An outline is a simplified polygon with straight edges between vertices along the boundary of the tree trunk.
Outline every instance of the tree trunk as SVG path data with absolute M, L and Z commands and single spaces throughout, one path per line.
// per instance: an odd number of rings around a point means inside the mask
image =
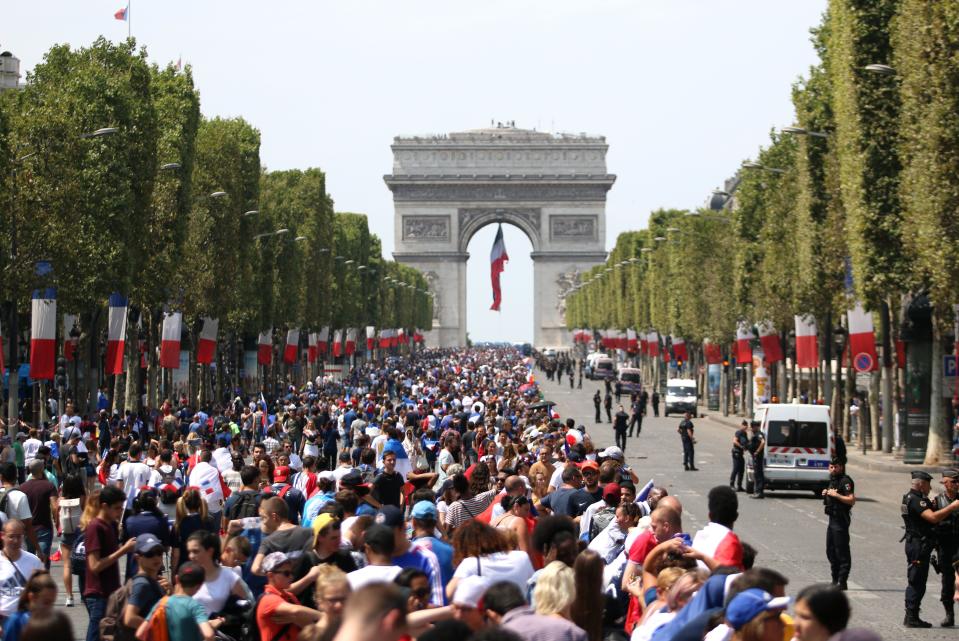
M 932 343 L 931 384 L 929 418 L 929 428 L 926 454 L 924 464 L 933 465 L 949 461 L 946 455 L 951 448 L 951 435 L 945 416 L 943 398 L 943 359 L 944 351 L 941 331 L 934 316 L 932 326 Z
M 848 442 L 851 438 L 851 418 L 849 410 L 850 401 L 855 393 L 855 372 L 848 364 L 845 368 L 845 387 L 843 401 L 841 408 L 844 422 L 844 431 Z M 861 429 L 862 417 L 861 411 L 858 421 L 860 425 L 857 426 L 860 436 L 863 430 Z
M 128 321 L 125 343 L 125 367 L 126 371 L 125 382 L 125 407 L 135 414 L 139 409 L 139 389 L 140 377 L 138 332 L 136 326 Z
M 887 453 L 892 451 L 893 437 L 893 412 L 892 408 L 893 378 L 893 365 L 895 353 L 893 343 L 889 303 L 883 300 L 880 312 L 882 365 L 881 382 L 882 423 L 881 428 L 883 438 L 882 449 Z
M 869 395 L 870 425 L 872 442 L 871 449 L 877 451 L 882 451 L 883 447 L 882 436 L 882 418 L 880 414 L 880 385 L 881 373 L 877 371 L 870 374 Z
M 821 355 L 820 360 L 824 362 L 822 372 L 823 376 L 822 397 L 827 405 L 833 406 L 833 396 L 834 390 L 833 386 L 832 373 L 833 338 L 832 329 L 831 310 L 826 315 L 826 326 L 821 347 L 820 348 Z M 837 416 L 834 412 L 833 416 Z

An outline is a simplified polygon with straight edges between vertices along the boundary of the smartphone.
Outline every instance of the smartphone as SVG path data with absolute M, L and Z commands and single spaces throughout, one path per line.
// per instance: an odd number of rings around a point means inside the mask
M 246 517 L 242 519 L 242 529 L 259 529 L 261 526 L 261 517 L 258 516 L 254 517 Z

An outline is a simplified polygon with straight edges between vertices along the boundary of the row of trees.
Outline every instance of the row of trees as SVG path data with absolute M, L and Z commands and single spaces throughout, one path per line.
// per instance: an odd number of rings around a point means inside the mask
M 856 299 L 874 314 L 882 367 L 870 384 L 874 446 L 891 449 L 892 417 L 902 403 L 913 416 L 929 416 L 925 462 L 938 461 L 951 446 L 947 404 L 942 401 L 942 357 L 953 332 L 953 304 L 959 301 L 959 215 L 959 78 L 953 70 L 959 47 L 958 1 L 928 2 L 921 0 L 832 0 L 812 38 L 821 61 L 792 86 L 797 125 L 774 131 L 754 161 L 745 162 L 733 182 L 736 191 L 719 211 L 654 211 L 645 230 L 621 234 L 607 263 L 589 272 L 567 302 L 569 327 L 653 327 L 700 343 L 708 339 L 728 345 L 734 338 L 738 321 L 770 320 L 787 340 L 796 314 L 812 314 L 818 321 L 823 386 L 828 400 L 840 407 L 844 384 L 830 384 L 832 359 L 841 353 L 844 315 Z M 904 339 L 909 360 L 908 377 L 896 368 L 894 340 Z M 882 414 L 883 431 L 875 418 Z
M 150 382 L 156 382 L 156 353 L 163 310 L 184 312 L 187 346 L 196 338 L 202 316 L 219 319 L 218 372 L 231 371 L 236 383 L 240 348 L 255 347 L 257 334 L 267 329 L 302 328 L 301 336 L 324 327 L 429 327 L 432 302 L 425 279 L 417 270 L 383 259 L 381 245 L 362 214 L 336 213 L 321 169 L 269 171 L 260 162 L 260 132 L 242 118 L 206 118 L 201 115 L 199 94 L 190 71 L 149 64 L 146 51 L 131 40 L 116 45 L 101 38 L 87 48 L 53 47 L 29 75 L 25 89 L 0 94 L 0 234 L 0 275 L 0 299 L 8 301 L 3 329 L 28 320 L 30 290 L 40 286 L 57 286 L 59 312 L 79 314 L 80 352 L 90 373 L 98 371 L 105 335 L 107 297 L 116 290 L 129 297 L 131 314 L 126 345 L 136 345 L 138 327 L 148 346 Z M 138 395 L 133 376 L 127 376 L 126 407 L 136 407 Z M 139 354 L 129 348 L 128 375 L 138 369 Z M 53 272 L 41 276 L 35 265 L 48 262 Z M 25 339 L 6 336 L 7 347 Z M 97 382 L 87 376 L 88 391 Z

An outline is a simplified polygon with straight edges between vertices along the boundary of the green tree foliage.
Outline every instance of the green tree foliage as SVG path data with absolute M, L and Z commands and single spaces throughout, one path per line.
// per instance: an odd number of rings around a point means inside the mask
M 897 149 L 899 138 L 899 96 L 894 79 L 864 70 L 867 65 L 876 63 L 889 64 L 893 57 L 889 26 L 900 5 L 900 0 L 832 0 L 829 6 L 827 55 L 835 113 L 840 184 L 847 220 L 848 241 L 857 291 L 867 305 L 874 308 L 905 282 L 907 267 L 906 257 L 902 248 L 902 214 L 899 201 L 899 175 L 901 167 Z M 921 31 L 908 37 L 917 37 Z
M 959 50 L 959 2 L 952 0 L 931 3 L 912 0 L 903 0 L 895 31 L 895 66 L 901 79 L 902 113 L 902 198 L 904 225 L 903 237 L 915 271 L 914 286 L 927 288 L 941 322 L 948 319 L 950 306 L 959 299 L 959 260 L 956 249 L 959 238 L 959 97 L 959 78 L 956 74 L 956 57 Z
M 152 209 L 152 193 L 156 173 L 158 124 L 151 93 L 151 70 L 143 50 L 137 51 L 133 40 L 115 44 L 101 37 L 88 48 L 72 50 L 66 45 L 54 46 L 28 76 L 26 87 L 11 99 L 12 148 L 35 154 L 19 166 L 15 205 L 12 210 L 19 239 L 19 261 L 12 269 L 15 281 L 22 284 L 33 283 L 32 270 L 36 260 L 52 260 L 63 309 L 88 309 L 93 301 L 104 301 L 112 290 L 129 291 L 143 270 L 147 252 L 143 242 L 147 235 Z M 7 247 L 14 222 L 8 214 L 2 223 L 2 243 Z M 116 127 L 116 134 L 100 137 L 84 136 L 103 127 Z

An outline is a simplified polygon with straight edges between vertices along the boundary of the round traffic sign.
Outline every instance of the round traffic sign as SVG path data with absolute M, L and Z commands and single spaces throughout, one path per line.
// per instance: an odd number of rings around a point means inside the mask
M 853 362 L 854 369 L 858 372 L 871 372 L 873 368 L 873 357 L 867 353 L 859 353 L 855 355 Z

